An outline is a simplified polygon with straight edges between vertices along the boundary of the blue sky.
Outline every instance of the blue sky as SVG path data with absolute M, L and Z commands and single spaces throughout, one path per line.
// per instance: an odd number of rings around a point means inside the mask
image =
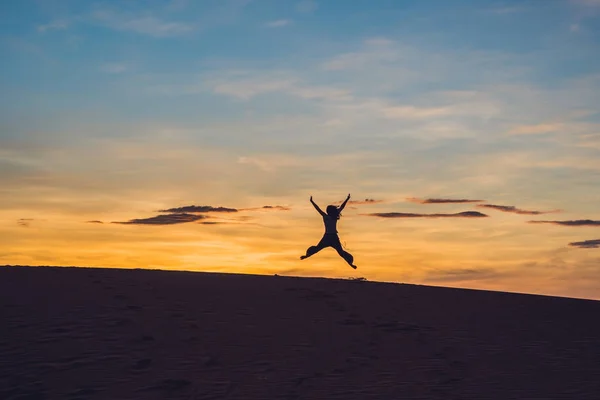
M 600 2 L 596 0 L 508 1 L 282 1 L 252 0 L 192 1 L 55 1 L 6 2 L 0 6 L 0 49 L 3 55 L 0 78 L 0 174 L 3 232 L 13 238 L 0 262 L 130 266 L 137 262 L 152 267 L 270 272 L 335 276 L 346 273 L 335 256 L 325 255 L 297 266 L 297 254 L 319 237 L 321 226 L 306 201 L 311 194 L 329 203 L 351 192 L 356 199 L 373 198 L 382 201 L 349 211 L 343 230 L 367 268 L 361 271 L 367 278 L 597 297 L 599 250 L 592 245 L 568 245 L 600 238 L 596 224 L 566 226 L 555 221 L 599 220 L 600 184 Z M 165 226 L 152 231 L 159 243 L 153 242 L 148 226 L 90 225 L 85 220 L 118 221 L 149 217 L 158 210 L 189 204 L 208 204 L 246 209 L 268 204 L 284 204 L 289 211 L 248 216 L 234 226 Z M 470 208 L 490 214 L 485 222 L 423 218 L 416 221 L 368 218 L 370 212 L 460 212 Z M 562 210 L 551 214 L 522 214 L 455 203 L 424 205 L 407 198 L 470 199 L 525 210 Z M 285 243 L 284 249 L 261 240 L 271 232 Z M 246 257 L 232 261 L 228 246 L 237 246 Z M 64 243 L 73 236 L 84 242 L 76 252 Z M 548 224 L 528 224 L 529 219 L 548 219 Z M 210 252 L 201 243 L 212 243 Z

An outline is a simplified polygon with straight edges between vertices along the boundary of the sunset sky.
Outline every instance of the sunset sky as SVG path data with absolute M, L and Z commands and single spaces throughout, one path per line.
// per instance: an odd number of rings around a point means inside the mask
M 66 265 L 339 277 L 546 294 L 600 299 L 600 0 L 481 1 L 477 0 L 202 0 L 141 1 L 19 0 L 0 4 L 0 265 Z M 354 256 L 358 271 L 352 270 L 331 248 L 301 262 L 298 257 L 321 238 L 324 224 L 309 202 L 310 195 L 322 207 L 342 201 L 349 192 L 353 197 L 338 225 L 341 241 Z

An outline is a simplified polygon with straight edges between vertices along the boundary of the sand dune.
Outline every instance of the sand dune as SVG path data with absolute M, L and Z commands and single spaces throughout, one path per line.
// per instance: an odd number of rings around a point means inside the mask
M 600 399 L 600 302 L 572 299 L 382 283 L 338 280 L 116 269 L 0 267 L 0 399 L 436 399 Z

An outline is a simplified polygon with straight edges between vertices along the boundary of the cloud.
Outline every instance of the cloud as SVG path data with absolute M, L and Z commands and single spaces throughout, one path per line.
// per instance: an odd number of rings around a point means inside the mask
M 586 6 L 593 7 L 600 7 L 600 0 L 572 0 L 573 3 Z
M 471 218 L 475 218 L 488 217 L 488 215 L 475 211 L 465 211 L 467 212 L 453 213 L 441 213 L 431 214 L 409 213 L 392 212 L 380 213 L 376 213 L 366 214 L 366 215 L 384 218 L 439 218 L 454 217 Z
M 198 206 L 193 205 L 159 210 L 158 212 L 170 214 L 161 214 L 150 218 L 132 219 L 128 221 L 116 221 L 111 223 L 115 224 L 136 225 L 169 225 L 200 221 L 199 223 L 207 225 L 225 224 L 232 223 L 228 220 L 224 221 L 203 221 L 204 219 L 211 218 L 202 213 L 218 212 L 216 213 L 236 213 L 240 211 L 254 211 L 261 210 L 270 211 L 272 210 L 287 211 L 291 208 L 278 205 L 267 205 L 260 207 L 241 209 L 223 207 L 203 206 Z M 104 222 L 97 220 L 92 221 L 87 221 L 87 223 L 98 223 L 102 224 Z M 240 217 L 238 221 L 245 221 L 245 217 Z
M 118 74 L 126 71 L 128 67 L 124 64 L 120 63 L 108 63 L 101 66 L 100 67 L 100 71 L 107 73 L 114 74 Z
M 253 165 L 266 172 L 270 172 L 274 169 L 272 165 L 269 163 L 261 159 L 254 157 L 247 157 L 243 156 L 238 158 L 237 162 L 240 164 L 244 164 Z
M 527 222 L 535 224 L 552 224 L 566 226 L 600 226 L 600 221 L 586 219 L 588 220 L 573 220 L 559 221 L 555 221 L 547 220 L 549 221 L 539 220 L 541 221 L 533 220 Z
M 149 7 L 141 2 L 118 2 L 113 6 L 107 6 L 100 3 L 93 12 L 85 17 L 79 18 L 84 22 L 99 25 L 113 30 L 129 32 L 161 38 L 184 36 L 195 32 L 208 30 L 219 26 L 232 24 L 238 20 L 245 7 L 249 4 L 252 0 L 226 0 L 214 1 L 214 7 L 208 7 L 200 13 L 185 11 L 189 6 L 196 3 L 188 0 L 163 1 L 162 7 Z
M 281 19 L 279 20 L 271 21 L 266 23 L 265 26 L 271 28 L 277 28 L 286 26 L 292 23 L 291 22 L 291 21 L 287 19 Z
M 166 7 L 166 9 L 173 11 L 180 11 L 188 7 L 189 3 L 189 0 L 170 0 Z
M 291 208 L 286 206 L 276 205 L 275 206 L 271 205 L 264 205 L 266 206 L 258 207 L 254 207 L 241 209 L 238 211 L 265 211 L 274 210 L 283 211 L 287 211 L 291 210 Z
M 43 33 L 50 30 L 64 30 L 68 28 L 68 24 L 66 21 L 60 20 L 56 20 L 58 21 L 54 21 L 47 24 L 39 25 L 37 28 L 38 32 L 42 32 Z
M 238 99 L 247 100 L 257 95 L 267 93 L 285 91 L 293 87 L 294 80 L 290 79 L 267 79 L 248 79 L 242 80 L 221 82 L 214 84 L 213 89 L 214 93 L 226 95 L 238 98 Z
M 34 219 L 28 218 L 22 218 L 17 221 L 17 223 L 18 225 L 24 227 L 29 227 L 32 221 L 34 221 Z
M 352 99 L 350 90 L 343 90 L 329 86 L 317 86 L 304 84 L 299 78 L 283 72 L 275 72 L 261 76 L 252 72 L 247 72 L 243 73 L 230 71 L 212 80 L 207 80 L 201 85 L 191 89 L 188 87 L 179 87 L 167 86 L 167 91 L 178 93 L 197 93 L 209 89 L 214 93 L 232 97 L 241 100 L 249 100 L 255 96 L 276 93 L 308 100 L 324 100 L 341 102 L 345 102 Z
M 265 172 L 271 173 L 285 169 L 296 168 L 305 168 L 310 164 L 307 158 L 299 157 L 289 154 L 262 154 L 258 153 L 252 157 L 242 156 L 237 159 L 237 164 L 243 164 L 252 165 Z M 266 125 L 264 129 L 272 129 L 272 126 Z M 287 125 L 292 123 L 288 118 Z
M 132 219 L 128 221 L 122 222 L 111 222 L 117 224 L 126 224 L 149 225 L 168 225 L 185 223 L 197 221 L 208 217 L 203 215 L 184 213 L 174 213 L 172 214 L 168 214 L 158 215 L 154 217 L 139 219 Z
M 490 204 L 481 204 L 476 207 L 494 209 L 499 211 L 519 214 L 524 215 L 538 215 L 561 212 L 561 210 L 540 211 L 530 210 L 525 210 L 517 208 L 514 206 L 506 206 Z
M 503 15 L 514 14 L 523 11 L 523 8 L 515 6 L 507 6 L 503 7 L 494 7 L 486 10 L 487 13 L 499 15 Z
M 261 207 L 257 207 L 240 209 L 224 207 L 202 206 L 192 205 L 159 210 L 157 212 L 169 214 L 162 214 L 149 218 L 133 219 L 126 221 L 118 221 L 112 222 L 113 224 L 136 225 L 169 225 L 201 221 L 197 223 L 208 225 L 226 224 L 235 223 L 228 219 L 221 221 L 203 221 L 209 217 L 203 214 L 212 212 L 219 213 L 237 213 L 241 211 L 289 211 L 291 208 L 279 205 L 266 205 Z M 97 223 L 101 224 L 104 222 L 97 220 L 85 221 L 88 223 Z M 241 221 L 246 221 L 248 217 L 240 217 L 234 220 Z
M 363 200 L 351 200 L 347 203 L 349 204 L 354 205 L 376 204 L 383 203 L 383 200 L 379 200 L 367 198 Z
M 379 200 L 368 198 L 363 199 L 365 200 L 349 200 L 347 204 L 350 205 L 360 205 L 375 204 L 379 204 L 384 202 L 383 200 Z M 339 201 L 332 203 L 336 205 L 340 204 L 344 201 Z
M 426 107 L 404 106 L 393 106 L 389 107 L 382 108 L 383 115 L 387 118 L 392 119 L 421 119 L 442 116 L 448 115 L 452 112 L 449 108 L 441 107 Z
M 223 212 L 227 213 L 238 212 L 238 210 L 233 208 L 221 207 L 205 206 L 201 206 L 189 205 L 191 206 L 186 206 L 159 210 L 159 212 L 178 213 L 196 213 L 219 212 Z
M 425 276 L 424 281 L 429 282 L 449 282 L 472 281 L 496 278 L 502 274 L 495 270 L 490 268 L 477 269 L 469 268 L 457 268 L 429 273 Z
M 95 11 L 93 16 L 96 21 L 112 29 L 123 31 L 127 31 L 157 37 L 169 37 L 178 36 L 192 32 L 196 28 L 192 25 L 184 22 L 166 21 L 160 19 L 152 16 L 129 16 L 106 10 Z
M 287 211 L 292 209 L 290 208 L 285 206 L 275 205 L 277 206 L 266 205 L 261 208 L 262 209 L 274 210 L 278 210 Z
M 296 5 L 296 10 L 301 13 L 306 13 L 304 14 L 312 13 L 318 9 L 318 4 L 316 1 L 310 0 L 305 0 L 298 2 Z
M 86 223 L 101 224 L 103 224 L 103 221 L 97 220 L 89 220 L 91 221 L 86 221 Z
M 521 125 L 511 129 L 508 133 L 512 135 L 529 135 L 542 134 L 556 132 L 564 128 L 563 124 L 555 123 L 544 123 L 540 124 L 526 125 Z
M 358 70 L 363 71 L 368 69 L 380 67 L 382 64 L 386 64 L 397 60 L 401 57 L 394 51 L 395 46 L 395 42 L 386 38 L 372 38 L 363 41 L 363 48 L 359 51 L 340 54 L 336 55 L 322 63 L 321 68 L 326 71 L 337 71 Z
M 593 240 L 588 240 L 577 242 L 573 242 L 569 243 L 569 246 L 583 248 L 600 248 L 600 239 L 595 239 Z
M 422 199 L 418 198 L 407 198 L 408 201 L 421 204 L 435 204 L 458 203 L 478 203 L 484 200 L 462 199 L 456 199 L 434 198 Z

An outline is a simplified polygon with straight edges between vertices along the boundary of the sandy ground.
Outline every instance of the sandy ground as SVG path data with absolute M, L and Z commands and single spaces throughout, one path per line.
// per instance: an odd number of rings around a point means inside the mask
M 337 280 L 116 269 L 0 267 L 0 399 L 425 399 L 600 399 L 600 302 L 560 298 L 394 284 Z

